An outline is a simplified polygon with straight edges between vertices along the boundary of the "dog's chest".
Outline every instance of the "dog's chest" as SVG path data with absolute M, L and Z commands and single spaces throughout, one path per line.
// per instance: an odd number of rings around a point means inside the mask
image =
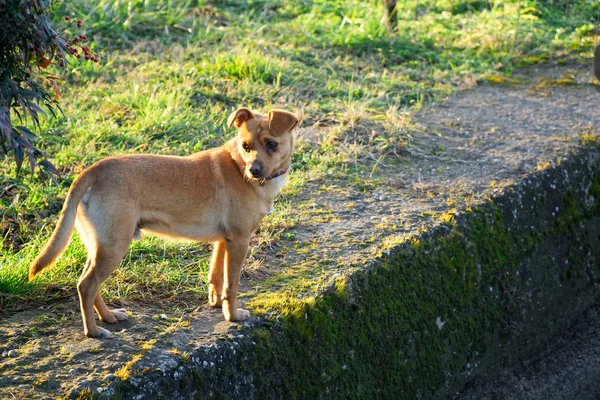
M 267 214 L 271 214 L 274 210 L 274 200 L 276 196 L 281 190 L 284 186 L 286 182 L 287 174 L 285 174 L 271 180 L 269 187 L 264 188 L 266 192 L 267 197 L 268 207 Z
M 275 195 L 283 188 L 286 182 L 287 174 L 284 174 L 272 180 L 274 184 L 275 188 Z

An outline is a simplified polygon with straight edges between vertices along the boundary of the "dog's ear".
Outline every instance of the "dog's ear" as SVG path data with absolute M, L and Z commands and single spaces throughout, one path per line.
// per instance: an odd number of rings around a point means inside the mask
M 228 117 L 227 125 L 230 129 L 235 122 L 235 126 L 239 128 L 243 122 L 247 121 L 254 118 L 253 112 L 247 108 L 239 108 Z
M 289 112 L 284 110 L 274 109 L 268 113 L 269 126 L 269 130 L 275 135 L 280 135 L 284 133 L 292 130 L 298 123 L 298 118 L 293 114 Z

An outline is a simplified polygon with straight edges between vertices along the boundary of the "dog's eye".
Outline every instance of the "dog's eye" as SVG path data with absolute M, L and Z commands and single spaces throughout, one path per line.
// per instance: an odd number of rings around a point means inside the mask
M 250 150 L 251 150 L 249 145 L 247 145 L 249 144 L 244 142 L 242 145 L 242 149 L 243 148 L 245 152 L 250 152 Z
M 266 144 L 266 148 L 270 150 L 273 150 L 277 148 L 278 143 L 273 141 L 268 141 Z

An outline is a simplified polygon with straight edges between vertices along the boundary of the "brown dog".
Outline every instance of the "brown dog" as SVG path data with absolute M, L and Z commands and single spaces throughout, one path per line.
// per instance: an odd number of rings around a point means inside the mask
M 110 337 L 109 331 L 97 326 L 94 316 L 94 307 L 103 323 L 115 323 L 128 317 L 124 309 L 108 310 L 100 294 L 100 285 L 118 266 L 133 238 L 140 238 L 140 231 L 173 238 L 215 242 L 209 273 L 209 304 L 216 307 L 221 306 L 226 320 L 241 321 L 249 317 L 249 311 L 238 308 L 237 295 L 241 268 L 247 252 L 250 238 L 265 215 L 271 210 L 274 198 L 285 182 L 285 175 L 290 168 L 293 139 L 291 132 L 298 122 L 296 115 L 283 110 L 273 110 L 266 116 L 241 107 L 228 117 L 228 125 L 238 127 L 238 135 L 220 147 L 184 157 L 149 155 L 128 155 L 112 157 L 100 161 L 85 170 L 73 183 L 68 193 L 56 228 L 50 240 L 30 267 L 30 280 L 43 269 L 53 264 L 65 249 L 76 226 L 89 255 L 77 286 L 79 295 L 85 334 L 89 337 Z

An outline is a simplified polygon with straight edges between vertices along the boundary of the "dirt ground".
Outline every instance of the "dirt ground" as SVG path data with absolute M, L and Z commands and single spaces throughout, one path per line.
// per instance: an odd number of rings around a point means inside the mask
M 371 184 L 366 179 L 351 185 L 325 177 L 309 181 L 301 193 L 288 200 L 307 215 L 287 233 L 294 236 L 294 241 L 274 243 L 261 262 L 269 275 L 307 276 L 307 268 L 314 268 L 314 275 L 322 280 L 340 273 L 350 264 L 357 265 L 374 257 L 381 249 L 453 215 L 537 171 L 568 157 L 580 145 L 582 136 L 600 134 L 600 87 L 593 79 L 591 63 L 538 65 L 516 73 L 512 78 L 483 82 L 415 115 L 413 140 L 410 146 L 398 152 L 365 162 L 372 166 Z M 219 337 L 235 337 L 238 325 L 223 322 L 219 311 L 205 308 L 201 299 L 197 310 L 175 314 L 168 304 L 129 304 L 130 321 L 106 327 L 115 333 L 109 340 L 84 339 L 82 332 L 77 299 L 71 298 L 60 303 L 18 313 L 0 322 L 0 398 L 54 398 L 61 395 L 71 396 L 86 388 L 99 393 L 113 380 L 146 368 L 175 368 L 188 351 L 211 345 Z M 244 285 L 244 299 L 250 299 L 262 292 L 276 290 L 249 272 Z M 316 141 L 331 128 L 313 125 L 299 128 L 300 141 Z M 509 388 L 522 378 L 506 374 L 497 382 Z M 528 392 L 512 398 L 566 398 L 542 396 L 545 392 Z M 523 375 L 523 379 L 544 379 L 545 364 L 538 362 L 539 376 Z M 598 361 L 598 350 L 589 351 L 586 363 L 592 366 Z M 360 133 L 370 127 L 358 121 L 354 129 Z M 548 375 L 556 384 L 545 387 L 558 389 L 559 375 Z M 463 398 L 485 398 L 467 394 L 472 388 L 467 388 Z M 247 325 L 257 324 L 252 319 Z M 578 338 L 577 330 L 571 337 Z M 571 340 L 567 334 L 562 340 Z

